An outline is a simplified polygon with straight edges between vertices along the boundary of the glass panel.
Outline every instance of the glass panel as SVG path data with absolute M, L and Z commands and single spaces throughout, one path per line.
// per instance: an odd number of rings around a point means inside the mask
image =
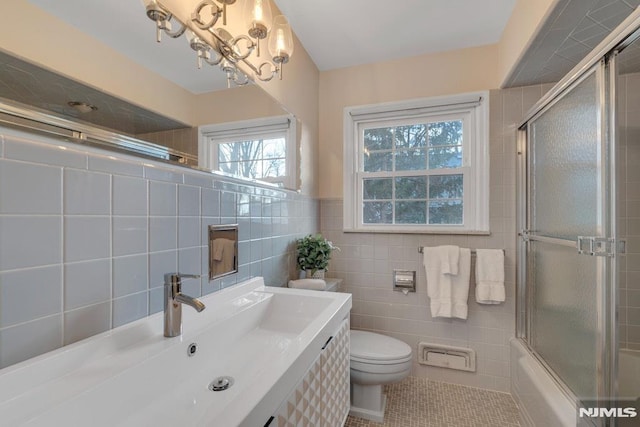
M 219 162 L 219 167 L 220 171 L 231 174 L 236 175 L 238 174 L 238 163 L 236 162 L 221 162 L 220 164 Z
M 529 262 L 530 281 L 534 284 L 534 290 L 530 293 L 531 308 L 531 330 L 530 343 L 537 352 L 576 395 L 581 398 L 592 398 L 597 396 L 596 380 L 597 376 L 596 363 L 596 334 L 598 318 L 596 278 L 599 274 L 597 264 L 600 258 L 581 255 L 573 248 L 533 241 L 530 243 Z
M 424 149 L 417 149 L 413 150 L 407 150 L 397 151 L 395 154 L 396 163 L 395 168 L 396 171 L 411 170 L 424 170 L 426 167 L 426 157 Z
M 403 201 L 401 202 L 396 202 L 396 223 L 401 224 L 426 224 L 426 201 L 410 201 L 412 202 Z
M 395 179 L 396 199 L 426 199 L 427 196 L 426 177 L 399 177 Z
M 434 199 L 440 199 L 463 198 L 463 175 L 435 175 L 429 177 L 429 198 Z
M 262 151 L 262 145 L 261 141 L 241 141 L 243 142 L 238 142 L 219 144 L 219 162 L 230 161 L 234 161 L 254 159 L 261 159 Z
M 392 152 L 364 152 L 364 171 L 367 172 L 388 171 L 392 170 Z
M 263 158 L 267 159 L 272 158 L 286 158 L 286 142 L 284 138 L 278 138 L 276 139 L 267 139 L 263 140 Z
M 392 202 L 363 202 L 363 222 L 371 224 L 372 223 L 378 223 L 376 224 L 384 223 L 388 224 L 392 223 Z
M 429 224 L 463 224 L 463 205 L 461 200 L 449 200 L 447 201 L 429 201 Z
M 398 126 L 395 132 L 395 144 L 397 149 L 420 148 L 425 146 L 425 126 L 420 124 L 416 125 Z
M 595 76 L 593 73 L 529 125 L 532 144 L 531 155 L 532 171 L 531 175 L 533 196 L 532 203 L 533 220 L 530 228 L 541 234 L 574 239 L 580 235 L 592 236 L 597 235 L 599 209 L 598 166 L 598 136 L 599 108 Z
M 393 182 L 391 178 L 387 178 L 383 179 L 364 179 L 363 184 L 363 199 L 367 200 L 376 199 L 385 199 L 387 200 L 392 199 L 392 182 Z
M 429 169 L 450 168 L 462 167 L 462 146 L 441 146 L 437 147 L 429 148 Z
M 237 162 L 238 170 L 237 174 L 244 177 L 256 179 L 262 177 L 262 161 L 248 161 L 246 162 Z
M 286 162 L 284 158 L 280 158 L 278 159 L 270 159 L 262 161 L 262 177 L 275 177 L 284 176 L 286 173 Z
M 393 143 L 393 135 L 394 127 L 388 128 L 368 129 L 364 131 L 364 145 L 365 149 L 370 151 L 375 150 L 381 150 L 392 149 Z
M 428 128 L 428 136 L 429 146 L 450 145 L 461 145 L 463 137 L 463 125 L 462 121 L 448 121 L 446 122 L 441 122 L 429 123 Z

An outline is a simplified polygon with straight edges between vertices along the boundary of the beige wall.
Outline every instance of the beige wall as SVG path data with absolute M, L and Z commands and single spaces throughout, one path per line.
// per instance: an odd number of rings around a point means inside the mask
M 499 88 L 498 71 L 498 45 L 478 47 L 415 57 L 323 72 L 320 77 L 320 144 L 322 148 L 319 155 L 321 176 L 319 193 L 321 198 L 341 198 L 343 190 L 343 112 L 345 107 L 433 96 L 446 95 Z

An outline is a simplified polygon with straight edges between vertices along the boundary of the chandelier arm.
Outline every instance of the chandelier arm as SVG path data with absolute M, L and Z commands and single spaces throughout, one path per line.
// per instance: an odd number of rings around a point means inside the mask
M 223 13 L 222 9 L 213 2 L 213 0 L 202 0 L 195 9 L 191 16 L 191 20 L 196 26 L 202 30 L 208 30 L 212 29 L 217 22 L 219 18 Z M 212 11 L 210 21 L 203 21 L 201 15 L 204 8 L 211 7 Z
M 172 15 L 170 14 L 167 18 L 163 23 L 163 30 L 169 37 L 174 38 L 178 38 L 184 34 L 187 28 L 187 26 Z M 171 25 L 167 26 L 166 23 L 171 23 L 172 17 L 181 27 L 174 31 L 171 31 Z
M 236 37 L 229 41 L 229 43 L 233 48 L 233 52 L 236 52 L 235 56 L 237 60 L 244 60 L 249 57 L 255 48 L 256 44 L 251 38 L 245 35 L 241 35 Z M 245 41 L 247 51 L 243 54 L 239 54 L 240 50 L 238 46 L 240 41 Z M 236 46 L 238 49 L 236 50 Z
M 271 62 L 265 61 L 258 67 L 257 66 L 257 71 L 255 73 L 256 77 L 260 80 L 266 82 L 271 80 L 275 77 L 274 76 L 278 74 L 279 68 Z M 270 75 L 266 76 L 263 77 L 263 68 L 268 65 L 269 69 Z
M 210 65 L 214 66 L 220 64 L 223 58 L 223 56 L 216 50 L 212 48 L 211 51 L 213 51 L 215 53 L 216 57 L 215 59 L 204 59 L 205 62 Z
M 236 85 L 240 86 L 244 86 L 248 84 L 250 81 L 249 77 L 245 74 L 238 70 L 237 69 L 233 76 L 233 81 Z M 241 75 L 244 78 L 240 78 Z

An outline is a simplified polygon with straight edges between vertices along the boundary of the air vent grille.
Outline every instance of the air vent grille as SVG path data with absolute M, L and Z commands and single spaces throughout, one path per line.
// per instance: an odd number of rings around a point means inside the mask
M 473 349 L 436 344 L 421 342 L 418 349 L 418 361 L 420 364 L 447 368 L 451 369 L 475 372 L 476 368 L 476 355 Z

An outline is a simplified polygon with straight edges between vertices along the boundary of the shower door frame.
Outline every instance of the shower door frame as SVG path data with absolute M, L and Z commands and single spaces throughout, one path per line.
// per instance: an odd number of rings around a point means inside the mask
M 589 54 L 532 107 L 517 127 L 517 228 L 519 235 L 516 246 L 517 253 L 516 322 L 516 335 L 546 369 L 562 391 L 576 402 L 574 394 L 535 351 L 528 344 L 531 321 L 527 303 L 527 243 L 522 231 L 527 229 L 529 217 L 527 198 L 529 179 L 527 125 L 536 116 L 565 94 L 594 67 L 600 67 L 603 79 L 599 81 L 601 132 L 599 138 L 603 155 L 601 161 L 606 173 L 601 174 L 601 194 L 604 234 L 611 238 L 617 238 L 616 154 L 618 145 L 616 92 L 617 88 L 618 53 L 627 46 L 640 38 L 640 7 L 613 31 Z M 603 266 L 597 298 L 599 308 L 597 347 L 598 357 L 597 385 L 599 398 L 616 398 L 618 387 L 618 352 L 619 346 L 618 327 L 618 282 L 617 261 L 621 252 L 615 239 L 611 245 L 611 256 L 603 257 L 600 262 Z M 616 418 L 599 420 L 598 425 L 616 426 Z
M 607 60 L 603 58 L 577 76 L 558 93 L 539 106 L 518 129 L 518 204 L 517 208 L 519 241 L 517 246 L 518 254 L 517 322 L 517 335 L 533 355 L 549 373 L 562 391 L 573 401 L 579 404 L 577 397 L 561 378 L 536 351 L 530 343 L 532 323 L 532 312 L 528 309 L 532 302 L 532 293 L 528 286 L 529 282 L 528 259 L 529 241 L 536 241 L 573 248 L 578 252 L 581 248 L 580 241 L 543 236 L 531 235 L 527 232 L 532 221 L 532 214 L 531 210 L 533 158 L 531 154 L 531 142 L 528 137 L 530 124 L 544 114 L 586 79 L 595 74 L 598 113 L 597 134 L 599 153 L 596 166 L 598 179 L 597 190 L 598 215 L 597 236 L 607 238 L 610 229 L 609 225 L 610 221 L 608 187 L 609 166 L 608 161 L 609 139 L 609 104 L 610 98 Z M 595 352 L 596 366 L 596 397 L 600 400 L 611 394 L 610 376 L 601 374 L 609 371 L 608 344 L 610 333 L 608 318 L 609 309 L 607 292 L 609 288 L 611 267 L 607 257 L 598 256 L 595 261 L 599 273 L 596 279 L 596 294 L 597 318 Z

